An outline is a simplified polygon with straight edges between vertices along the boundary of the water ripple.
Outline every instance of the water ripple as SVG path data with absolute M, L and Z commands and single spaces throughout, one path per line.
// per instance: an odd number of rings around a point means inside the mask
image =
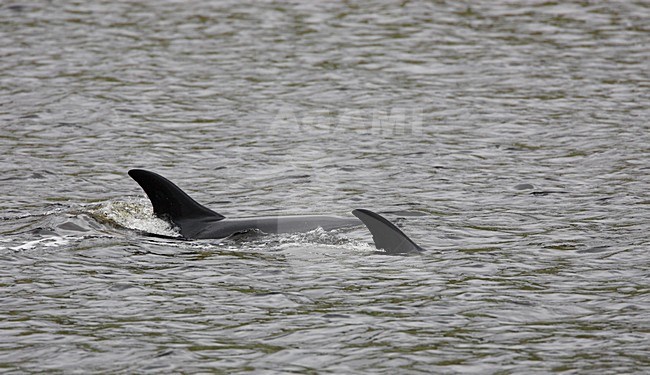
M 648 270 L 649 171 L 648 6 L 642 2 L 471 2 L 258 3 L 235 1 L 73 3 L 54 1 L 0 6 L 0 191 L 3 197 L 0 207 L 0 366 L 10 372 L 133 372 L 506 373 L 553 372 L 646 373 L 650 367 L 648 348 L 650 337 Z M 174 235 L 173 228 L 153 217 L 140 189 L 125 173 L 134 166 L 153 169 L 172 179 L 199 201 L 228 216 L 315 213 L 345 215 L 359 207 L 382 211 L 428 251 L 418 256 L 395 257 L 374 253 L 366 229 L 192 242 L 146 236 L 143 232 Z

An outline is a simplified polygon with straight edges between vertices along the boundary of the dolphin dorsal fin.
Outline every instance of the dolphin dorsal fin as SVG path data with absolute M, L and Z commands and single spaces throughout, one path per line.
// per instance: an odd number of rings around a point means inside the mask
M 372 234 L 375 245 L 378 249 L 383 249 L 390 254 L 397 254 L 424 251 L 421 247 L 416 244 L 409 238 L 398 228 L 392 223 L 383 217 L 376 213 L 365 209 L 357 209 L 351 212 L 363 222 Z
M 193 199 L 172 182 L 165 178 L 155 173 L 140 169 L 132 169 L 128 173 L 141 187 L 145 192 L 151 201 L 155 215 L 161 218 L 172 221 L 172 223 L 180 227 L 183 235 L 183 223 L 192 220 L 203 220 L 208 219 L 214 221 L 223 220 L 224 216 L 211 210 L 200 204 Z

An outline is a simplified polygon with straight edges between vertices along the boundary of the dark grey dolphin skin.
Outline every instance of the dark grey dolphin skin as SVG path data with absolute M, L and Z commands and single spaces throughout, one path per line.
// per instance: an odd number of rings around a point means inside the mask
M 359 209 L 352 211 L 356 218 L 345 218 L 333 216 L 300 215 L 292 216 L 252 217 L 246 218 L 230 219 L 201 205 L 193 199 L 172 182 L 156 173 L 140 169 L 132 169 L 128 173 L 143 189 L 151 201 L 155 215 L 160 218 L 169 221 L 180 230 L 180 234 L 186 239 L 214 239 L 223 238 L 236 234 L 256 230 L 266 233 L 285 233 L 306 232 L 319 228 L 329 230 L 359 226 L 364 223 L 372 234 L 376 248 L 384 250 L 388 253 L 406 253 L 424 250 L 413 242 L 396 226 L 381 216 L 369 210 Z
M 392 223 L 377 213 L 364 209 L 356 209 L 351 212 L 362 221 L 372 234 L 375 245 L 378 249 L 383 249 L 390 253 L 408 253 L 425 251 L 414 242 Z

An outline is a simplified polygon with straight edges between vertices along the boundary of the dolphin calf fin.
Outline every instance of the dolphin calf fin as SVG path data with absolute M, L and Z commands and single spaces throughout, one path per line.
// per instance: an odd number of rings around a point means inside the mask
M 398 228 L 392 223 L 383 217 L 376 213 L 365 209 L 356 209 L 351 212 L 363 222 L 372 234 L 375 245 L 378 249 L 383 249 L 390 254 L 395 254 L 415 252 L 419 252 L 424 250 L 410 239 Z
M 155 215 L 162 219 L 169 220 L 174 224 L 179 227 L 183 236 L 189 238 L 188 233 L 183 232 L 191 226 L 185 224 L 196 221 L 218 221 L 224 219 L 224 216 L 211 210 L 200 204 L 193 199 L 172 182 L 165 178 L 155 173 L 149 171 L 138 169 L 132 169 L 128 173 L 141 187 L 145 192 L 151 201 Z

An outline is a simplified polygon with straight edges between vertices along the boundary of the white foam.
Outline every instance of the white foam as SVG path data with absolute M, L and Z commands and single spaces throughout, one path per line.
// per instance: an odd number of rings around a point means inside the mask
M 69 244 L 69 239 L 59 236 L 50 236 L 52 237 L 41 238 L 41 239 L 29 241 L 19 246 L 9 247 L 9 249 L 16 251 L 22 251 L 34 249 L 38 247 L 57 247 Z
M 155 234 L 173 237 L 179 236 L 179 232 L 170 223 L 155 216 L 148 201 L 141 200 L 133 202 L 116 201 L 103 204 L 93 211 L 94 215 L 126 228 L 145 232 Z
M 276 237 L 278 244 L 278 249 L 283 250 L 290 249 L 296 247 L 303 247 L 306 245 L 316 246 L 323 248 L 327 248 L 341 250 L 342 248 L 349 251 L 368 252 L 377 251 L 372 246 L 364 242 L 352 240 L 344 236 L 339 235 L 337 231 L 325 231 L 321 227 L 308 232 L 279 235 Z

